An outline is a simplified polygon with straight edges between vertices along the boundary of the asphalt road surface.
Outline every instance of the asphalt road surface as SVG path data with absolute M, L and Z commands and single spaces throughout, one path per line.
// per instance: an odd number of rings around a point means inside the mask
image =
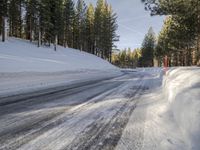
M 56 87 L 40 91 L 36 91 L 19 95 L 15 95 L 7 97 L 0 97 L 0 150 L 14 150 L 18 149 L 25 150 L 100 150 L 111 150 L 116 148 L 131 115 L 134 115 L 134 111 L 139 101 L 139 97 L 149 88 L 146 84 L 147 79 L 145 78 L 149 75 L 142 74 L 135 72 L 129 72 L 117 77 L 108 79 L 93 81 L 89 81 L 69 86 Z

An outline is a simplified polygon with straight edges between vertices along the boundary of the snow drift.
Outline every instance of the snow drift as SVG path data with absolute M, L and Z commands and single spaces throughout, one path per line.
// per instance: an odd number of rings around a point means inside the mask
M 86 53 L 81 51 L 69 48 L 65 48 L 60 46 L 58 46 L 57 51 L 54 51 L 52 46 L 51 48 L 47 47 L 43 47 L 37 48 L 36 44 L 32 44 L 28 41 L 23 40 L 14 38 L 11 38 L 5 43 L 0 42 L 0 72 L 31 72 L 29 71 L 38 72 L 51 72 L 64 71 L 97 70 L 110 70 L 116 69 L 114 70 L 118 69 L 112 65 L 108 62 L 102 59 L 91 54 Z
M 163 81 L 163 87 L 165 94 L 170 106 L 169 105 L 170 110 L 172 113 L 177 124 L 178 125 L 185 136 L 186 140 L 189 141 L 189 145 L 190 149 L 195 150 L 199 150 L 200 144 L 200 90 L 200 68 L 193 67 L 191 68 L 178 68 L 170 69 L 166 75 Z

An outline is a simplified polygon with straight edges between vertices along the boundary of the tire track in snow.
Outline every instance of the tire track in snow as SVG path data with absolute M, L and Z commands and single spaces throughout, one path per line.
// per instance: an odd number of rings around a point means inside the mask
M 6 149 L 13 150 L 18 148 L 21 149 L 37 149 L 37 145 L 39 149 L 48 149 L 48 144 L 47 147 L 42 147 L 40 141 L 44 140 L 43 135 L 47 133 L 50 135 L 55 133 L 49 131 L 53 131 L 57 132 L 56 128 L 60 126 L 59 132 L 64 132 L 60 139 L 55 139 L 59 134 L 55 136 L 52 135 L 54 141 L 59 140 L 64 143 L 66 149 L 69 149 L 70 142 L 64 140 L 72 135 L 72 139 L 80 140 L 76 137 L 80 137 L 80 135 L 87 134 L 87 130 L 93 131 L 93 135 L 89 136 L 88 139 L 84 139 L 86 144 L 89 139 L 96 143 L 90 144 L 88 148 L 93 149 L 111 149 L 110 144 L 116 145 L 121 136 L 123 129 L 128 121 L 130 115 L 134 109 L 136 104 L 135 99 L 129 100 L 124 101 L 118 108 L 113 107 L 109 108 L 111 113 L 110 112 L 111 119 L 107 118 L 107 110 L 103 108 L 103 110 L 95 113 L 91 112 L 84 116 L 81 115 L 88 109 L 92 108 L 97 102 L 102 102 L 104 98 L 111 95 L 115 95 L 121 87 L 117 87 L 128 81 L 121 81 L 118 80 L 109 82 L 102 84 L 102 88 L 98 87 L 100 86 L 90 88 L 93 89 L 102 89 L 96 93 L 92 93 L 93 96 L 84 97 L 82 98 L 86 100 L 80 100 L 80 102 L 70 108 L 65 108 L 60 110 L 53 115 L 49 112 L 43 119 L 41 116 L 40 120 L 34 120 L 29 123 L 25 123 L 26 127 L 21 126 L 15 127 L 11 130 L 7 130 L 7 140 L 4 133 L 0 137 L 0 149 Z M 25 105 L 16 110 L 12 112 L 25 111 L 23 107 L 27 105 L 32 104 L 27 101 L 9 105 L 13 107 L 16 105 Z M 131 96 L 130 94 L 124 95 L 129 98 L 133 96 L 139 92 L 142 88 L 133 87 L 138 89 Z M 71 133 L 77 129 L 78 129 L 78 133 Z M 108 132 L 111 137 L 105 137 Z M 44 102 L 41 104 L 49 103 L 50 101 Z M 34 103 L 33 102 L 34 106 L 41 103 Z M 34 145 L 30 148 L 31 143 L 36 145 Z M 79 105 L 81 106 L 75 109 L 73 109 Z M 96 139 L 92 139 L 92 137 L 96 137 Z M 122 77 L 122 80 L 127 78 Z M 72 141 L 71 145 L 75 142 Z M 88 88 L 84 89 L 88 91 Z M 102 142 L 105 146 L 103 147 Z M 105 115 L 106 117 L 101 117 Z M 19 129 L 17 132 L 17 127 Z M 99 133 L 97 135 L 96 131 Z M 85 120 L 89 120 L 88 122 Z M 114 133 L 118 133 L 115 135 Z M 75 149 L 76 147 L 72 148 Z
M 143 149 L 145 136 L 144 138 L 145 130 L 145 126 L 147 111 L 144 105 L 144 101 L 143 100 L 149 92 L 150 85 L 152 85 L 153 84 L 148 83 L 152 81 L 152 79 L 146 79 L 145 77 L 144 82 L 144 89 L 140 99 L 139 99 L 137 108 L 136 108 L 134 112 L 130 117 L 130 119 L 125 129 L 124 130 L 123 134 L 115 150 L 139 150 Z
M 119 110 L 112 116 L 110 120 L 106 121 L 106 118 L 102 117 L 99 121 L 100 122 L 94 122 L 87 127 L 86 129 L 82 131 L 82 133 L 78 135 L 78 137 L 74 139 L 72 143 L 65 148 L 63 149 L 68 150 L 90 150 L 88 149 L 95 150 L 102 150 L 100 149 L 106 150 L 110 150 L 114 149 L 121 137 L 124 128 L 128 122 L 129 118 L 136 107 L 137 103 L 136 99 L 139 93 L 140 94 L 144 89 L 141 84 L 139 87 L 133 87 L 137 89 L 131 95 L 130 93 L 127 95 L 129 99 L 125 103 L 120 106 Z
M 14 149 L 12 150 L 19 148 L 24 144 L 36 138 L 42 134 L 48 131 L 57 126 L 58 126 L 67 121 L 71 121 L 69 120 L 75 117 L 75 115 L 76 115 L 91 105 L 91 103 L 100 101 L 102 99 L 100 99 L 93 101 L 93 97 L 94 98 L 106 92 L 107 93 L 103 96 L 106 96 L 114 92 L 121 84 L 122 83 L 114 84 L 114 89 L 107 91 L 109 87 L 108 85 L 113 85 L 106 83 L 108 87 L 101 91 L 91 96 L 86 98 L 83 103 L 88 100 L 90 100 L 88 102 L 80 107 L 74 111 L 70 112 L 66 118 L 66 116 L 62 118 L 61 118 L 57 116 L 63 115 L 61 114 L 66 113 L 71 110 L 69 108 L 61 110 L 60 112 L 56 112 L 56 113 L 45 116 L 38 119 L 33 122 L 30 123 L 32 124 L 27 124 L 14 128 L 13 127 L 11 131 L 6 130 L 0 133 L 0 143 L 3 143 L 1 145 L 3 145 L 0 149 L 10 149 L 8 150 Z M 78 124 L 83 120 L 87 118 L 82 118 L 82 119 L 76 122 L 76 124 Z M 70 128 L 74 127 L 74 125 L 72 125 L 69 129 L 70 131 Z M 102 85 L 105 86 L 105 83 Z M 56 117 L 57 117 L 59 118 L 57 120 Z M 90 87 L 93 88 L 95 87 Z

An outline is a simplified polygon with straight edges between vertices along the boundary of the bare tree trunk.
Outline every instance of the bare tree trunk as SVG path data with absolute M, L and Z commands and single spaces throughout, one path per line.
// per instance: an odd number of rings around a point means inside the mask
M 9 20 L 9 36 L 12 37 L 13 35 L 13 33 L 12 22 L 13 21 Z
M 41 45 L 41 32 L 39 28 L 38 35 L 38 47 L 42 46 Z
M 185 66 L 184 61 L 184 52 L 181 52 L 181 65 L 184 66 Z
M 197 20 L 197 65 L 200 65 L 200 47 L 199 49 L 200 43 L 200 11 L 199 0 L 197 0 L 197 15 L 198 13 Z
M 21 39 L 22 37 L 22 1 L 20 0 L 20 5 L 19 3 L 20 9 L 20 19 L 19 17 L 20 21 L 20 27 L 19 32 L 20 30 L 20 35 L 19 35 Z
M 177 52 L 177 59 L 176 66 L 179 66 L 179 52 Z
M 199 35 L 198 34 L 197 45 L 197 58 L 196 62 L 197 60 L 197 65 L 200 65 L 200 52 L 199 48 L 200 42 L 199 43 L 200 39 Z
M 187 45 L 185 57 L 185 62 L 186 66 L 189 66 L 189 59 L 190 61 L 189 56 L 189 47 Z
M 54 49 L 56 52 L 57 48 L 58 40 L 58 36 L 56 34 L 54 42 Z
M 63 45 L 66 49 L 66 34 L 64 30 L 64 36 L 63 40 L 64 38 L 63 43 Z
M 5 41 L 6 34 L 5 36 L 6 33 L 5 28 L 5 17 L 2 17 L 2 42 L 6 42 Z
M 170 53 L 168 60 L 168 67 L 171 67 L 172 66 L 171 62 L 172 64 L 172 55 Z
M 30 16 L 30 32 L 29 30 L 30 34 L 30 42 L 32 42 L 33 38 L 33 36 L 32 31 L 33 33 L 32 28 L 32 20 Z

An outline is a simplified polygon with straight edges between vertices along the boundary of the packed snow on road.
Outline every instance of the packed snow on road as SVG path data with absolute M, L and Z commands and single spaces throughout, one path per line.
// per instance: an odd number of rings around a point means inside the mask
M 59 47 L 56 52 L 48 48 L 37 48 L 25 41 L 15 39 L 11 39 L 3 45 L 0 45 L 0 150 L 28 150 L 48 149 L 57 150 L 69 149 L 76 150 L 102 149 L 105 150 L 152 150 L 156 149 L 161 150 L 199 150 L 200 132 L 200 69 L 196 67 L 171 68 L 165 73 L 162 68 L 141 68 L 133 70 L 121 70 L 113 66 L 107 62 L 95 56 L 71 49 L 66 49 Z

